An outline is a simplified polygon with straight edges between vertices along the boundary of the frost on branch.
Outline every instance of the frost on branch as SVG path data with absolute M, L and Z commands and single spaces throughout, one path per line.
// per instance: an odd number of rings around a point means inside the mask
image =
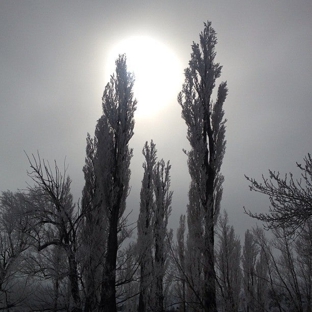
M 303 227 L 307 221 L 308 222 L 312 215 L 312 159 L 310 154 L 304 158 L 304 165 L 302 165 L 297 163 L 297 167 L 301 170 L 301 179 L 295 179 L 291 173 L 281 178 L 280 173 L 269 170 L 269 178 L 262 177 L 262 184 L 253 179 L 246 176 L 246 178 L 250 183 L 250 190 L 267 195 L 270 201 L 270 209 L 269 213 L 254 213 L 244 210 L 250 216 L 266 223 L 268 229 L 280 228 L 285 229 L 288 234 L 293 234 L 297 229 Z

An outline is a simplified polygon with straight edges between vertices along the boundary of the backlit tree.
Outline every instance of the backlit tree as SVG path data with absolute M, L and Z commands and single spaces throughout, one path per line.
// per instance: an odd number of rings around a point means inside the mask
M 111 76 L 110 82 L 106 85 L 102 99 L 103 107 L 103 114 L 97 124 L 95 134 L 97 146 L 95 158 L 95 174 L 97 181 L 96 197 L 98 198 L 101 208 L 107 219 L 107 239 L 104 243 L 106 246 L 102 285 L 101 290 L 100 311 L 117 311 L 116 302 L 116 267 L 117 253 L 119 244 L 118 239 L 123 214 L 126 207 L 126 201 L 129 191 L 130 169 L 130 161 L 132 157 L 132 149 L 129 148 L 129 142 L 133 135 L 134 123 L 134 114 L 136 107 L 136 100 L 133 99 L 133 88 L 134 80 L 133 75 L 127 72 L 126 57 L 122 54 L 116 61 L 116 73 Z
M 153 227 L 154 197 L 153 175 L 156 162 L 156 150 L 155 145 L 152 141 L 150 145 L 146 142 L 143 150 L 143 154 L 145 158 L 145 161 L 143 165 L 144 171 L 140 196 L 140 212 L 138 220 L 138 250 L 140 257 L 139 261 L 140 263 L 140 290 L 138 311 L 141 312 L 147 311 L 148 307 L 152 300 L 152 293 L 151 293 L 153 262 L 152 252 L 153 246 Z
M 189 197 L 188 216 L 194 216 L 194 224 L 188 222 L 190 240 L 194 231 L 198 231 L 197 227 L 199 223 L 203 234 L 197 243 L 191 242 L 191 246 L 198 246 L 198 251 L 202 256 L 201 267 L 203 283 L 202 305 L 205 312 L 216 312 L 216 284 L 214 248 L 214 227 L 219 212 L 222 193 L 222 187 L 223 177 L 220 171 L 225 151 L 225 123 L 223 106 L 228 91 L 226 82 L 222 82 L 218 88 L 216 102 L 211 98 L 217 79 L 221 74 L 221 65 L 215 62 L 215 46 L 217 42 L 216 32 L 212 27 L 210 22 L 206 22 L 203 30 L 200 34 L 200 44 L 193 43 L 191 57 L 188 67 L 185 71 L 185 82 L 178 96 L 178 101 L 182 108 L 182 116 L 187 126 L 187 137 L 191 146 L 191 150 L 187 152 L 189 172 L 191 177 L 191 183 Z M 197 214 L 193 213 L 192 209 L 198 209 Z

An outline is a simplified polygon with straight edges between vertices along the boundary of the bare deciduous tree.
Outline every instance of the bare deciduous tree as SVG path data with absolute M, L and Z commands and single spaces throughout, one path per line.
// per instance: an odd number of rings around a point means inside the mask
M 0 200 L 0 308 L 1 310 L 19 306 L 29 295 L 30 285 L 26 275 L 22 273 L 22 269 L 25 264 L 25 261 L 27 257 L 26 252 L 31 248 L 32 244 L 31 234 L 33 230 L 33 224 L 31 218 L 27 213 L 29 209 L 29 204 L 26 193 L 22 192 L 13 193 L 8 191 L 2 193 Z
M 81 311 L 81 300 L 79 286 L 79 274 L 77 256 L 78 247 L 77 232 L 80 218 L 77 211 L 74 210 L 73 198 L 70 190 L 71 180 L 67 175 L 65 165 L 62 173 L 55 161 L 53 170 L 49 163 L 41 159 L 38 153 L 37 157 L 33 156 L 28 158 L 30 164 L 31 170 L 28 174 L 35 184 L 34 186 L 29 186 L 29 196 L 31 196 L 31 209 L 29 213 L 34 220 L 34 230 L 33 237 L 36 242 L 36 245 L 39 252 L 53 246 L 59 246 L 64 250 L 67 258 L 68 269 L 67 274 L 70 284 L 70 291 L 73 302 L 72 311 Z

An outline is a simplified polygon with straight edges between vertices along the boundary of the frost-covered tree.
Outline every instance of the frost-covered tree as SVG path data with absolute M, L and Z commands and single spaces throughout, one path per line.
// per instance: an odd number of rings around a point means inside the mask
M 189 202 L 187 212 L 187 222 L 189 231 L 188 232 L 186 246 L 186 273 L 188 277 L 187 298 L 188 305 L 191 309 L 191 311 L 198 311 L 199 308 L 204 306 L 203 299 L 204 280 L 203 273 L 203 239 L 204 227 L 203 223 L 204 219 L 202 213 L 201 207 L 197 197 L 195 185 L 191 183 L 189 194 Z
M 154 245 L 155 249 L 154 258 L 154 272 L 155 306 L 154 311 L 159 312 L 164 312 L 164 278 L 166 269 L 167 251 L 166 243 L 168 219 L 171 213 L 172 191 L 170 191 L 170 186 L 171 182 L 170 177 L 170 170 L 171 166 L 168 161 L 167 165 L 162 159 L 155 166 L 153 175 L 155 200 L 154 213 Z
M 265 312 L 268 305 L 267 306 L 268 296 L 268 266 L 267 255 L 265 254 L 265 250 L 261 249 L 259 253 L 259 256 L 257 261 L 255 270 L 256 272 L 256 298 L 255 300 L 257 304 L 257 311 L 261 312 Z
M 31 208 L 28 212 L 35 222 L 32 236 L 38 252 L 47 251 L 54 246 L 60 247 L 65 253 L 67 262 L 66 275 L 69 282 L 69 291 L 71 295 L 71 302 L 69 303 L 73 311 L 81 311 L 80 278 L 78 263 L 78 242 L 77 235 L 79 224 L 79 217 L 74 205 L 70 187 L 71 181 L 66 172 L 66 167 L 61 171 L 55 161 L 53 170 L 49 163 L 41 159 L 39 153 L 37 157 L 33 156 L 28 158 L 30 163 L 31 170 L 28 174 L 34 183 L 34 186 L 30 186 L 28 191 L 31 204 Z
M 164 291 L 165 275 L 167 266 L 168 242 L 169 233 L 167 231 L 168 218 L 169 218 L 171 211 L 172 192 L 170 190 L 170 162 L 166 164 L 163 160 L 157 161 L 156 150 L 155 144 L 151 141 L 150 145 L 146 142 L 143 151 L 145 159 L 143 166 L 144 170 L 141 192 L 140 212 L 138 222 L 138 241 L 137 248 L 139 252 L 140 270 L 140 291 L 138 311 L 155 311 L 160 312 L 164 311 L 164 303 L 165 295 Z
M 177 292 L 178 301 L 180 302 L 180 311 L 182 312 L 186 312 L 186 256 L 186 248 L 185 244 L 186 226 L 186 220 L 185 215 L 181 215 L 180 217 L 179 226 L 177 230 L 177 239 L 176 258 L 174 258 L 176 263 L 175 263 L 178 268 L 178 275 L 177 279 L 178 283 Z
M 248 229 L 245 233 L 245 240 L 243 248 L 242 262 L 243 276 L 243 283 L 245 299 L 246 307 L 245 307 L 247 312 L 251 312 L 255 311 L 255 306 L 256 306 L 255 302 L 256 284 L 256 266 L 257 256 L 259 251 L 258 247 L 255 242 L 253 234 Z
M 265 237 L 263 229 L 257 228 L 253 230 L 253 238 L 260 250 L 255 267 L 255 288 L 254 296 L 252 300 L 254 311 L 267 311 L 274 307 L 278 311 L 288 311 L 305 312 L 311 310 L 311 251 L 310 247 L 311 243 L 310 237 L 306 242 L 307 227 L 303 232 L 298 233 L 296 237 L 289 236 L 288 232 L 282 229 L 276 229 L 272 231 L 272 239 L 269 240 Z
M 194 247 L 187 244 L 191 241 L 187 239 L 186 226 L 186 215 L 181 215 L 178 229 L 176 235 L 176 244 L 169 243 L 171 264 L 169 275 L 173 279 L 172 295 L 175 304 L 179 304 L 179 311 L 201 311 L 203 305 L 201 300 L 201 285 L 202 285 L 200 269 L 200 264 L 201 258 L 195 257 L 199 254 L 196 254 L 197 248 L 191 248 Z
M 145 161 L 143 165 L 144 171 L 140 196 L 140 210 L 137 227 L 138 231 L 138 237 L 137 246 L 140 257 L 139 261 L 140 263 L 140 290 L 138 311 L 143 312 L 148 310 L 148 305 L 152 300 L 151 288 L 153 276 L 152 277 L 153 267 L 153 258 L 152 254 L 153 242 L 153 224 L 154 200 L 154 183 L 153 179 L 154 169 L 156 162 L 156 150 L 155 145 L 152 141 L 150 145 L 146 142 L 143 150 L 143 154 L 145 158 Z
M 107 238 L 105 243 L 105 256 L 101 289 L 100 307 L 99 311 L 117 311 L 116 302 L 116 265 L 118 246 L 119 246 L 118 237 L 123 219 L 122 217 L 126 207 L 126 201 L 129 191 L 130 167 L 130 161 L 132 157 L 132 149 L 129 148 L 129 142 L 133 135 L 134 123 L 134 114 L 136 107 L 136 100 L 133 99 L 133 88 L 134 80 L 133 75 L 127 72 L 126 55 L 121 55 L 116 61 L 116 73 L 111 76 L 110 82 L 106 85 L 102 99 L 103 109 L 103 115 L 98 121 L 95 132 L 96 142 L 96 152 L 94 162 L 94 167 L 97 186 L 96 195 L 98 202 L 101 206 L 101 210 L 107 219 Z
M 139 291 L 139 274 L 138 276 L 139 267 L 138 269 L 139 264 L 137 254 L 137 249 L 135 243 L 131 243 L 122 249 L 118 252 L 117 263 L 117 276 L 116 280 L 117 292 L 117 296 L 118 308 L 125 311 L 132 312 L 137 312 L 137 302 Z
M 284 306 L 287 306 L 289 310 L 299 312 L 304 312 L 304 300 L 303 295 L 300 288 L 300 277 L 297 270 L 297 256 L 295 250 L 295 242 L 293 238 L 289 236 L 287 232 L 283 229 L 274 230 L 274 247 L 280 252 L 280 256 L 272 258 L 274 261 L 274 265 L 276 277 L 277 277 L 275 283 L 279 285 L 280 291 L 284 298 Z
M 296 180 L 291 173 L 283 177 L 277 172 L 269 170 L 269 178 L 262 177 L 262 183 L 258 182 L 254 179 L 246 177 L 250 183 L 250 190 L 264 194 L 268 196 L 270 201 L 270 209 L 269 213 L 253 213 L 249 211 L 246 213 L 250 216 L 266 223 L 269 229 L 280 228 L 287 230 L 288 234 L 293 234 L 296 230 L 304 225 L 311 218 L 312 214 L 312 159 L 310 153 L 304 159 L 304 165 L 296 163 L 301 172 L 301 179 Z
M 299 284 L 301 289 L 302 295 L 304 299 L 307 312 L 312 312 L 312 220 L 310 219 L 301 230 L 300 234 L 297 238 L 295 244 L 295 248 L 297 255 L 297 274 L 300 280 Z
M 275 258 L 277 255 L 276 250 L 273 249 L 273 244 L 265 235 L 263 228 L 256 227 L 256 228 L 252 230 L 252 236 L 255 243 L 258 249 L 258 258 L 255 265 L 255 283 L 253 303 L 256 308 L 256 311 L 270 311 L 270 307 L 275 308 L 279 311 L 284 311 L 282 307 L 281 293 L 279 284 L 278 279 L 277 269 Z
M 81 250 L 80 248 L 82 273 L 84 280 L 84 294 L 85 298 L 84 307 L 85 312 L 91 312 L 95 310 L 99 304 L 100 291 L 106 246 L 107 230 L 107 219 L 98 191 L 98 179 L 95 174 L 95 158 L 97 151 L 97 140 L 91 138 L 88 133 L 87 140 L 85 164 L 83 169 L 85 181 L 85 183 L 82 194 L 82 213 L 83 219 L 80 233 L 81 237 Z
M 234 312 L 239 310 L 241 283 L 242 272 L 240 267 L 241 251 L 241 246 L 239 238 L 235 234 L 234 227 L 228 224 L 228 216 L 225 210 L 224 215 L 219 217 L 219 229 L 218 233 L 219 241 L 219 245 L 217 251 L 216 259 L 218 278 L 218 284 L 220 288 L 221 302 L 222 311 L 229 312 Z
M 200 223 L 202 235 L 197 242 L 193 241 L 188 245 L 198 246 L 198 253 L 202 255 L 202 260 L 200 264 L 203 277 L 202 305 L 205 312 L 216 312 L 216 284 L 214 246 L 214 230 L 221 203 L 223 177 L 220 171 L 225 151 L 225 123 L 223 106 L 228 91 L 226 82 L 221 83 L 218 88 L 216 101 L 212 101 L 212 94 L 216 83 L 216 79 L 220 77 L 222 68 L 219 63 L 215 63 L 215 46 L 217 42 L 216 32 L 212 27 L 210 22 L 206 22 L 203 30 L 200 34 L 200 44 L 193 43 L 189 66 L 185 71 L 185 82 L 178 96 L 178 101 L 182 108 L 182 116 L 187 126 L 187 137 L 192 148 L 188 153 L 188 165 L 191 178 L 191 183 L 189 196 L 188 215 L 194 217 L 193 223 L 188 222 L 190 239 L 194 239 L 192 232 L 197 231 Z M 195 208 L 198 212 L 192 213 Z
M 27 251 L 31 249 L 32 243 L 31 237 L 33 230 L 33 220 L 27 213 L 30 208 L 27 194 L 23 192 L 18 192 L 14 193 L 7 191 L 1 193 L 0 200 L 0 310 L 8 310 L 13 307 L 18 308 L 31 293 L 30 280 L 24 272 L 22 272 L 26 262 L 27 256 Z

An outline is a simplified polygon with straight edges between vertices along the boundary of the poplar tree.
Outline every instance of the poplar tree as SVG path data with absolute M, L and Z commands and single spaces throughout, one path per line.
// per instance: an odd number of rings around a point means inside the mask
M 177 230 L 176 238 L 177 242 L 177 251 L 176 249 L 177 256 L 175 262 L 178 262 L 178 285 L 177 289 L 178 293 L 178 297 L 181 303 L 179 308 L 182 312 L 186 312 L 186 283 L 185 274 L 186 270 L 185 257 L 186 259 L 185 251 L 186 253 L 185 246 L 185 233 L 186 229 L 185 222 L 185 215 L 181 215 L 180 217 L 179 226 Z
M 124 221 L 122 217 L 126 207 L 126 201 L 129 191 L 130 169 L 130 162 L 133 153 L 129 146 L 129 142 L 133 135 L 134 123 L 134 114 L 136 107 L 136 101 L 133 97 L 133 89 L 134 79 L 133 75 L 127 72 L 126 55 L 120 55 L 116 61 L 116 73 L 112 75 L 109 82 L 105 88 L 102 100 L 103 114 L 98 121 L 95 132 L 95 138 L 96 150 L 94 156 L 94 173 L 96 181 L 95 200 L 98 209 L 102 215 L 101 220 L 105 219 L 106 235 L 104 242 L 98 242 L 98 244 L 105 244 L 102 247 L 105 252 L 104 256 L 100 297 L 99 311 L 105 311 L 116 312 L 116 265 L 118 246 L 119 246 L 118 235 Z
M 156 165 L 154 171 L 155 204 L 154 219 L 154 243 L 155 247 L 154 262 L 154 272 L 155 294 L 155 307 L 154 311 L 159 312 L 164 312 L 164 300 L 165 296 L 164 291 L 164 278 L 166 269 L 167 251 L 166 241 L 168 220 L 171 213 L 172 191 L 170 191 L 170 183 L 171 185 L 170 172 L 171 166 L 169 162 L 166 164 L 164 160 L 160 160 Z
M 95 311 L 99 304 L 98 300 L 101 284 L 101 274 L 104 264 L 104 257 L 106 248 L 107 228 L 107 219 L 106 214 L 101 203 L 101 199 L 98 193 L 98 180 L 95 174 L 95 156 L 97 152 L 97 140 L 91 138 L 88 133 L 87 140 L 85 164 L 83 168 L 85 183 L 82 193 L 82 208 L 83 222 L 81 232 L 82 248 L 81 246 L 82 269 L 82 273 L 84 280 L 84 289 L 85 295 L 84 312 L 90 312 Z
M 146 142 L 143 151 L 145 161 L 143 165 L 144 171 L 140 196 L 140 212 L 138 220 L 138 249 L 140 260 L 140 290 L 138 312 L 149 311 L 164 312 L 164 300 L 165 296 L 164 289 L 164 279 L 166 270 L 167 252 L 167 234 L 167 229 L 168 219 L 171 213 L 172 191 L 170 191 L 170 172 L 171 166 L 169 162 L 165 164 L 164 160 L 157 161 L 157 150 L 152 140 L 150 145 Z
M 150 145 L 146 142 L 143 150 L 143 154 L 145 158 L 145 161 L 143 165 L 144 171 L 140 196 L 140 211 L 137 225 L 138 231 L 138 252 L 140 256 L 140 290 L 138 311 L 143 312 L 148 310 L 148 305 L 152 299 L 151 289 L 152 281 L 153 259 L 152 255 L 153 239 L 153 221 L 154 201 L 153 172 L 156 161 L 156 150 L 155 145 L 152 141 Z
M 257 258 L 259 251 L 259 249 L 255 241 L 254 236 L 248 229 L 245 233 L 245 240 L 243 250 L 242 258 L 243 280 L 244 293 L 245 295 L 246 311 L 249 312 L 255 311 L 255 305 L 256 307 L 255 301 L 256 295 L 255 297 L 256 289 L 256 266 Z
M 221 305 L 225 312 L 234 312 L 239 310 L 239 305 L 242 273 L 240 268 L 241 252 L 241 246 L 239 238 L 235 234 L 234 227 L 228 224 L 228 216 L 226 211 L 224 211 L 224 215 L 220 216 L 218 224 L 219 228 L 218 234 L 219 240 L 219 247 L 217 250 L 216 260 L 218 269 L 218 277 L 221 296 Z
M 225 123 L 223 106 L 228 91 L 226 82 L 222 82 L 218 88 L 216 101 L 212 101 L 212 94 L 216 83 L 216 79 L 220 77 L 222 68 L 219 63 L 215 63 L 215 46 L 217 42 L 216 33 L 209 21 L 204 24 L 204 29 L 200 34 L 200 44 L 193 43 L 191 57 L 188 68 L 185 69 L 185 82 L 178 96 L 178 101 L 182 108 L 182 116 L 187 126 L 187 137 L 191 146 L 191 150 L 187 152 L 189 172 L 191 177 L 191 183 L 189 197 L 188 216 L 194 216 L 194 224 L 201 224 L 203 235 L 197 245 L 191 244 L 198 247 L 202 258 L 201 266 L 203 282 L 203 289 L 202 300 L 203 310 L 207 312 L 216 312 L 216 276 L 214 266 L 214 227 L 219 212 L 222 193 L 222 187 L 223 177 L 220 171 L 225 151 Z M 199 231 L 188 221 L 190 239 L 192 236 L 192 231 Z M 193 213 L 194 206 L 200 211 Z

